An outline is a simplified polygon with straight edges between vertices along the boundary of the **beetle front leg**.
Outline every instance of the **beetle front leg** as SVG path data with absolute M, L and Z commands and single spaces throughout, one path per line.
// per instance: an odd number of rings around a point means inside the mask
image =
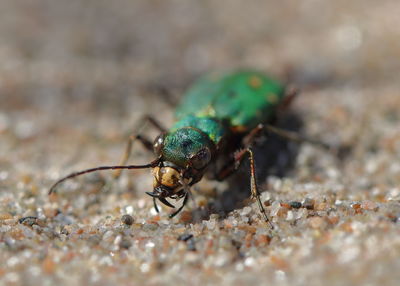
M 133 143 L 137 140 L 142 143 L 142 144 L 148 151 L 152 151 L 152 143 L 149 139 L 144 136 L 140 134 L 135 134 L 137 135 L 133 135 L 129 136 L 127 144 L 123 155 L 119 163 L 117 164 L 121 165 L 125 165 L 129 159 L 130 155 L 131 155 Z M 118 179 L 120 176 L 122 172 L 122 170 L 116 170 L 113 174 L 114 179 Z
M 146 125 L 146 123 L 150 123 L 154 127 L 162 133 L 167 131 L 155 118 L 150 115 L 144 115 L 138 122 L 137 129 L 136 127 L 133 135 L 129 136 L 127 144 L 123 155 L 118 165 L 125 165 L 129 159 L 132 151 L 133 144 L 137 139 L 145 148 L 145 149 L 152 152 L 153 150 L 153 145 L 152 141 L 145 136 L 141 134 L 143 129 Z M 118 179 L 123 171 L 117 169 L 113 174 L 114 179 Z

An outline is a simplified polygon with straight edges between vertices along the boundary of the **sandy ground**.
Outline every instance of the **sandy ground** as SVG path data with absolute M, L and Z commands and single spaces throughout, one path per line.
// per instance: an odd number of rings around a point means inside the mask
M 187 285 L 257 285 L 261 284 L 298 285 L 398 285 L 400 261 L 399 217 L 400 213 L 400 87 L 398 81 L 400 69 L 400 2 L 395 0 L 276 1 L 47 1 L 0 1 L 0 285 Z M 173 109 L 157 90 L 161 85 L 173 93 L 172 99 L 178 99 L 186 87 L 199 75 L 209 71 L 237 69 L 243 67 L 257 68 L 301 88 L 302 93 L 282 120 L 295 119 L 298 131 L 341 148 L 343 152 L 329 152 L 311 145 L 269 140 L 257 149 L 256 159 L 263 201 L 275 227 L 274 231 L 262 220 L 256 204 L 248 198 L 248 170 L 246 166 L 232 179 L 222 183 L 203 180 L 194 191 L 195 201 L 174 219 L 168 219 L 169 208 L 157 215 L 145 191 L 151 190 L 151 175 L 149 170 L 124 173 L 120 181 L 113 183 L 110 173 L 94 174 L 64 183 L 52 197 L 47 195 L 49 186 L 62 176 L 79 169 L 118 162 L 129 134 L 142 114 L 151 113 L 166 125 L 173 123 Z M 131 162 L 142 163 L 153 159 L 140 146 L 136 146 Z M 148 135 L 153 138 L 157 133 L 149 130 Z

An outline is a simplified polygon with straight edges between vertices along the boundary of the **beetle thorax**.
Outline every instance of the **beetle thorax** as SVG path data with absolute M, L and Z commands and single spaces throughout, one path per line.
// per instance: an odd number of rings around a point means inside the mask
M 183 127 L 168 133 L 165 138 L 161 152 L 163 159 L 176 165 L 182 168 L 186 168 L 189 166 L 199 169 L 203 168 L 211 161 L 212 151 L 215 147 L 213 142 L 210 139 L 207 134 L 196 128 L 190 127 Z

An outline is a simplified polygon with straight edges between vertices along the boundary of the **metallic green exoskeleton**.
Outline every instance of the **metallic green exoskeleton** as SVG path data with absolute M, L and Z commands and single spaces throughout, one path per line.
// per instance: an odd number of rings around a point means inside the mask
M 177 109 L 176 116 L 178 120 L 184 120 L 185 116 L 192 115 L 199 117 L 209 117 L 217 119 L 221 121 L 225 120 L 232 127 L 237 128 L 243 131 L 252 129 L 260 123 L 269 121 L 275 114 L 278 106 L 282 101 L 285 95 L 284 93 L 285 89 L 280 83 L 259 72 L 251 71 L 243 71 L 227 74 L 212 74 L 205 77 L 196 82 L 186 93 L 181 104 Z
M 184 94 L 182 102 L 176 111 L 176 121 L 170 129 L 166 130 L 152 117 L 145 118 L 162 132 L 155 140 L 153 144 L 141 134 L 137 134 L 131 139 L 138 139 L 148 148 L 152 147 L 156 156 L 154 161 L 146 165 L 125 165 L 100 167 L 86 170 L 72 174 L 60 180 L 51 188 L 50 192 L 62 181 L 91 171 L 110 169 L 128 169 L 153 168 L 154 182 L 153 191 L 147 193 L 154 198 L 154 204 L 157 211 L 156 198 L 169 207 L 174 207 L 166 198 L 178 199 L 184 198 L 183 204 L 171 216 L 176 215 L 186 204 L 190 191 L 190 186 L 198 182 L 206 172 L 212 169 L 216 179 L 221 180 L 236 170 L 240 162 L 245 158 L 249 158 L 251 170 L 251 193 L 257 199 L 260 209 L 267 221 L 268 219 L 260 199 L 256 183 L 253 153 L 250 148 L 254 140 L 262 131 L 265 123 L 269 123 L 279 109 L 288 99 L 285 92 L 285 87 L 278 82 L 257 71 L 240 71 L 226 74 L 211 74 L 199 80 Z M 130 151 L 131 141 L 122 162 L 126 163 Z

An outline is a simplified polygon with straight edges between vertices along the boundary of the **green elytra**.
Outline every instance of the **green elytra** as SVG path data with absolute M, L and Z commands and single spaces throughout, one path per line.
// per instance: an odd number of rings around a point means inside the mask
M 178 121 L 183 120 L 186 115 L 194 115 L 198 117 L 212 117 L 221 120 L 228 120 L 231 126 L 242 126 L 248 129 L 254 128 L 258 123 L 267 121 L 276 113 L 276 107 L 284 97 L 284 86 L 260 72 L 254 71 L 240 71 L 227 74 L 211 74 L 204 77 L 195 82 L 190 89 L 186 92 L 180 105 L 176 111 L 176 117 Z
M 176 111 L 176 121 L 165 138 L 163 155 L 165 160 L 184 167 L 192 155 L 196 153 L 204 146 L 209 145 L 210 141 L 218 147 L 221 140 L 231 132 L 243 134 L 253 129 L 260 123 L 266 123 L 275 115 L 277 107 L 285 97 L 285 88 L 278 82 L 257 71 L 240 71 L 227 74 L 210 74 L 197 81 L 185 94 L 181 103 Z

